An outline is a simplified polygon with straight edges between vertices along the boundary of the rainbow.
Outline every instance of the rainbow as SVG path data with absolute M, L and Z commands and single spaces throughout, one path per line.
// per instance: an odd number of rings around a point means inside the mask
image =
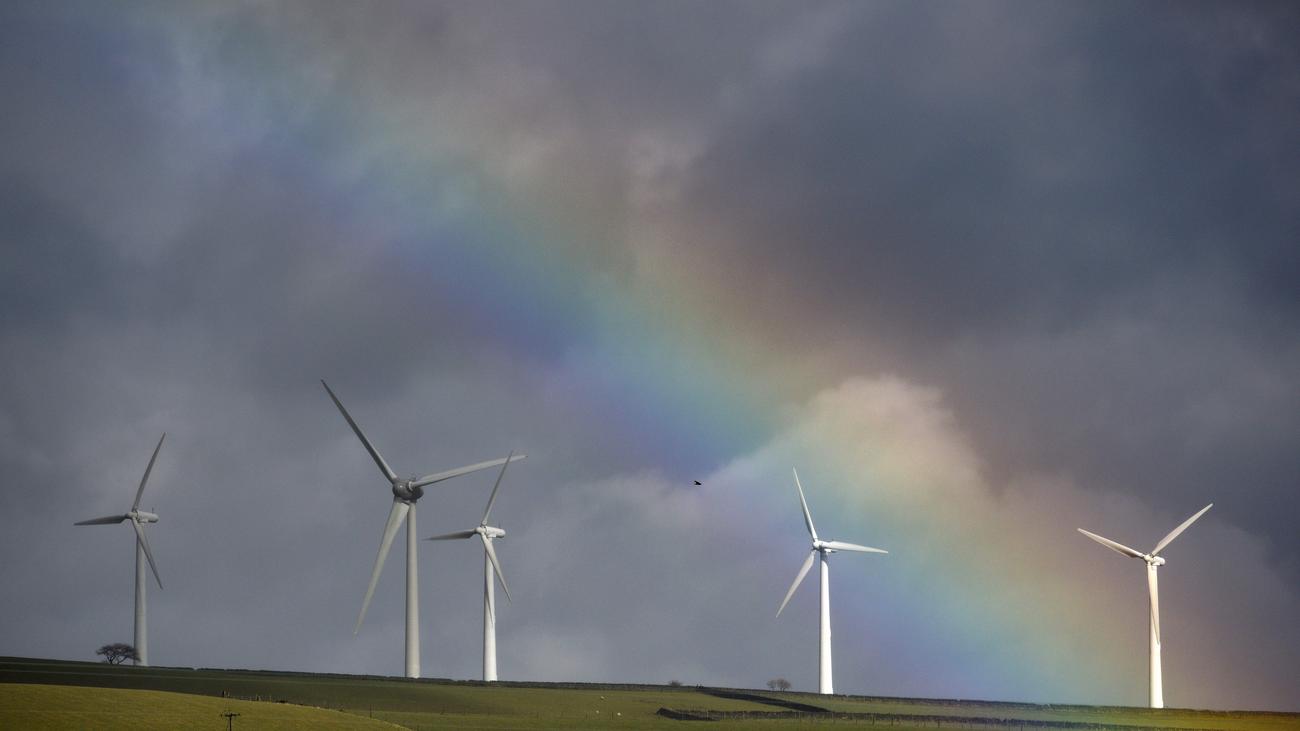
M 688 251 L 662 248 L 649 285 L 627 286 L 612 269 L 633 264 L 596 261 L 585 254 L 603 249 L 588 206 L 560 180 L 543 187 L 522 185 L 507 172 L 476 163 L 473 151 L 490 148 L 501 127 L 462 113 L 422 117 L 402 99 L 388 99 L 345 76 L 313 88 L 298 64 L 313 64 L 313 40 L 276 27 L 219 27 L 225 37 L 207 40 L 227 50 L 202 80 L 218 90 L 224 105 L 200 124 L 234 140 L 259 137 L 259 148 L 289 159 L 322 206 L 321 217 L 357 239 L 356 256 L 395 257 L 394 267 L 427 279 L 431 302 L 534 358 L 559 362 L 584 386 L 593 420 L 697 469 L 725 474 L 729 463 L 780 435 L 792 418 L 791 395 L 809 395 L 810 365 L 768 347 L 762 324 L 747 314 L 743 298 L 718 296 L 714 268 L 698 267 Z M 1032 550 L 1025 540 L 969 525 L 979 519 L 945 504 L 953 493 L 935 489 L 926 454 L 883 440 L 874 446 L 847 432 L 804 447 L 798 456 L 816 515 L 838 514 L 862 522 L 861 540 L 890 548 L 904 581 L 863 590 L 841 582 L 836 615 L 852 612 L 851 603 L 885 604 L 890 614 L 926 625 L 916 636 L 936 654 L 969 659 L 969 666 L 928 669 L 936 687 L 953 688 L 946 695 L 1040 701 L 1093 702 L 1134 696 L 1114 680 L 1099 661 L 1080 655 L 1078 641 L 1062 633 L 1061 617 L 1080 617 L 1065 580 L 1045 565 L 1002 558 Z M 161 11 L 139 11 L 127 32 L 113 22 L 96 27 L 112 43 L 150 43 L 155 34 L 191 36 L 196 32 L 164 6 Z M 771 489 L 790 480 L 785 471 L 747 494 L 743 508 L 762 522 L 798 527 L 792 491 Z M 285 128 L 260 131 L 258 119 L 279 112 L 290 119 Z

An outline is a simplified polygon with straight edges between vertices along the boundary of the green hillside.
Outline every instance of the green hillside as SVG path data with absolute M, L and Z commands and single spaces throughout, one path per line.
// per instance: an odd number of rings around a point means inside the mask
M 1300 714 L 1044 705 L 922 699 L 874 698 L 688 687 L 459 681 L 257 671 L 115 666 L 98 663 L 0 658 L 0 728 L 72 729 L 91 728 L 225 728 L 220 712 L 227 709 L 241 713 L 235 728 L 384 728 L 386 722 L 412 729 L 699 729 L 737 728 L 790 729 L 881 725 L 901 730 L 925 728 L 1054 729 L 1114 728 L 1126 731 L 1142 728 L 1300 730 Z
M 237 728 L 253 728 L 273 731 L 293 729 L 372 729 L 379 731 L 395 729 L 392 724 L 340 712 L 286 704 L 262 703 L 160 691 L 35 684 L 7 684 L 0 684 L 0 728 L 36 731 L 71 729 L 95 729 L 132 731 L 225 728 L 228 722 L 223 713 L 240 714 L 233 719 Z

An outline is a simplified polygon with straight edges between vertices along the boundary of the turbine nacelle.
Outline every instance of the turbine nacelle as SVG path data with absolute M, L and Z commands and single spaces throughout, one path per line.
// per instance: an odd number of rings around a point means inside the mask
M 1162 566 L 1167 562 L 1163 557 L 1155 556 L 1151 556 L 1149 555 L 1144 557 L 1144 558 L 1149 565 L 1157 567 Z
M 408 504 L 413 504 L 424 495 L 424 491 L 422 487 L 417 484 L 416 478 L 413 477 L 409 479 L 399 480 L 392 481 L 392 491 L 395 498 Z
M 159 515 L 147 511 L 133 510 L 125 516 L 139 523 L 155 523 L 159 522 Z
M 488 539 L 494 539 L 503 537 L 507 534 L 503 529 L 491 526 L 481 525 L 473 530 L 474 532 Z

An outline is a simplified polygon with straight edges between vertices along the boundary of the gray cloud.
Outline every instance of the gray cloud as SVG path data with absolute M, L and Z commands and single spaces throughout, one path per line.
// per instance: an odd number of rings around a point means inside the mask
M 152 535 L 167 590 L 150 595 L 155 662 L 395 673 L 399 657 L 401 560 L 391 557 L 365 629 L 349 637 L 389 500 L 386 489 L 316 383 L 325 376 L 396 467 L 413 473 L 528 450 L 498 509 L 511 534 L 501 549 L 517 602 L 502 609 L 502 677 L 752 683 L 798 672 L 808 639 L 767 620 L 797 563 L 771 535 L 798 536 L 757 512 L 719 513 L 757 485 L 782 484 L 798 419 L 757 427 L 721 447 L 696 438 L 710 417 L 635 399 L 640 383 L 589 375 L 649 355 L 595 338 L 602 286 L 641 296 L 661 319 L 708 332 L 771 413 L 802 413 L 819 393 L 887 372 L 936 387 L 959 432 L 934 441 L 961 444 L 981 473 L 977 497 L 953 497 L 1000 526 L 1014 521 L 1020 504 L 1066 508 L 1140 535 L 1215 499 L 1214 519 L 1185 550 L 1196 581 L 1170 583 L 1172 633 L 1213 638 L 1177 650 L 1180 668 L 1213 661 L 1258 669 L 1183 681 L 1216 705 L 1294 706 L 1286 690 L 1264 679 L 1295 675 L 1295 635 L 1286 631 L 1300 559 L 1294 526 L 1299 402 L 1297 50 L 1291 6 L 821 4 L 271 5 L 103 10 L 76 5 L 9 4 L 0 14 L 0 353 L 0 509 L 17 518 L 0 538 L 2 579 L 0 653 L 81 658 L 130 632 L 130 531 L 71 527 L 72 521 L 124 508 L 157 434 L 170 433 L 147 499 L 164 517 Z M 973 645 L 951 626 L 952 651 L 924 644 L 911 617 L 848 593 L 875 614 L 844 621 L 867 651 L 839 655 L 846 690 L 1017 698 L 1014 678 L 995 672 L 1010 650 Z M 462 202 L 494 196 L 533 204 L 538 228 L 550 270 L 515 274 L 575 282 L 557 323 L 535 299 L 469 289 L 476 222 Z M 477 674 L 479 553 L 458 544 L 422 552 L 426 675 Z M 492 478 L 476 475 L 421 503 L 421 534 L 455 529 L 479 514 Z M 918 603 L 927 589 L 886 563 L 863 572 Z M 1282 642 L 1265 642 L 1226 612 L 1283 630 Z M 1140 702 L 1113 684 L 1079 700 Z M 1114 634 L 1104 656 L 1141 676 Z M 1122 580 L 1119 570 L 1071 564 L 1099 583 Z M 711 471 L 710 489 L 695 494 L 676 487 Z M 1254 598 L 1217 609 L 1205 596 Z M 676 426 L 643 434 L 648 415 Z M 1115 591 L 1126 612 L 1142 597 Z

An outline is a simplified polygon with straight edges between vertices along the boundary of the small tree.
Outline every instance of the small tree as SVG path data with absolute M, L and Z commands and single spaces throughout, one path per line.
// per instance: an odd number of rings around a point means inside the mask
M 682 683 L 678 680 L 674 679 L 669 682 L 669 686 L 674 688 L 678 687 L 682 687 Z
M 767 688 L 774 690 L 785 691 L 791 689 L 791 683 L 784 678 L 775 678 L 767 682 Z
M 113 643 L 104 645 L 96 651 L 96 654 L 104 656 L 104 662 L 115 665 L 124 663 L 127 660 L 138 660 L 138 655 L 135 648 L 131 645 L 126 643 Z

